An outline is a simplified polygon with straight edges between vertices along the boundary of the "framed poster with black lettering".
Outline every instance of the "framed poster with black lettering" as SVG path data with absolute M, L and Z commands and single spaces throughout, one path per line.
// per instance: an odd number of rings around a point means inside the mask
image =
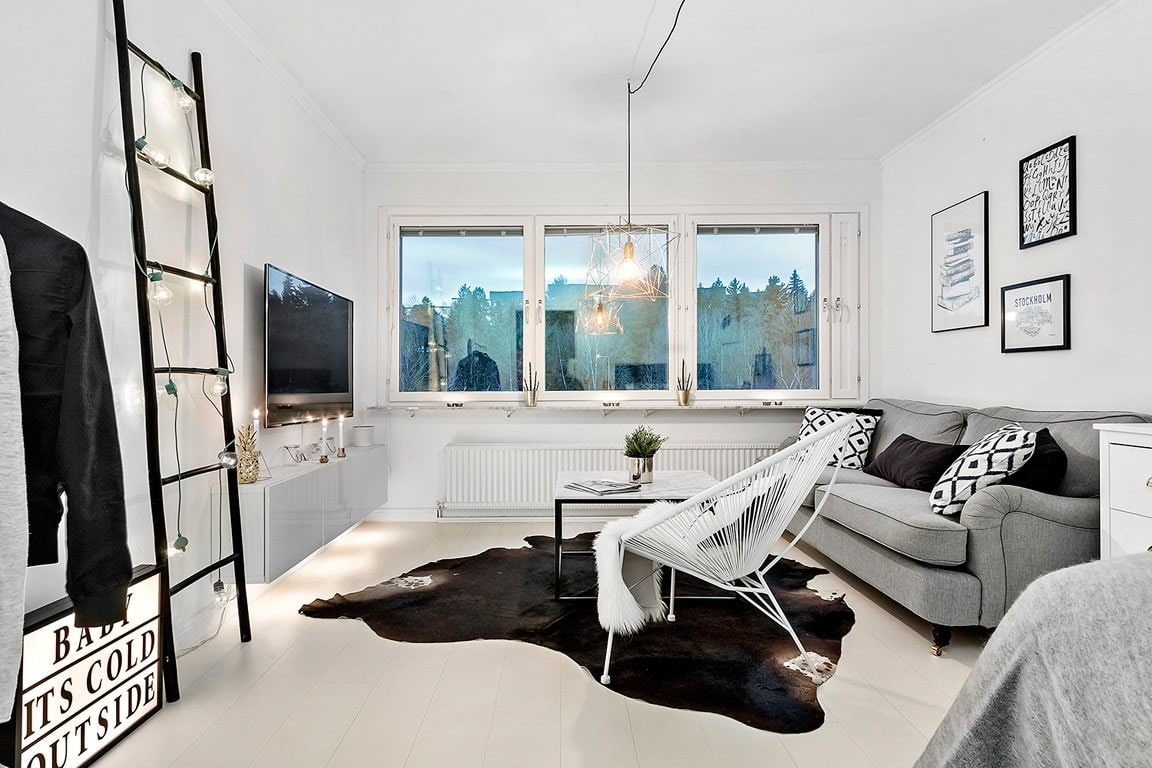
M 1075 155 L 1075 136 L 1071 136 L 1022 159 L 1020 165 L 1020 249 L 1027 248 L 1076 234 Z
M 124 620 L 102 627 L 76 627 L 71 601 L 65 598 L 33 611 L 26 616 L 16 707 L 17 718 L 0 725 L 0 764 L 28 768 L 80 768 L 94 761 L 162 708 L 163 688 L 161 610 L 161 570 L 154 565 L 136 567 L 127 595 L 127 610 Z
M 987 288 L 988 258 L 987 237 L 988 193 L 984 191 L 931 215 L 932 333 L 988 326 L 988 292 Z
M 1006 286 L 1001 289 L 1002 317 L 1002 353 L 1070 349 L 1070 275 L 1065 274 Z

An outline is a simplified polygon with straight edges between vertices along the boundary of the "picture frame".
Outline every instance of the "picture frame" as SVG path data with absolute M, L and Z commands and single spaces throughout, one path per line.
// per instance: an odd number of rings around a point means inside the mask
M 1001 331 L 1002 353 L 1060 350 L 1070 349 L 1070 274 L 1064 274 L 1005 286 L 1001 290 Z
M 931 328 L 933 333 L 988 326 L 988 191 L 983 191 L 931 215 L 931 271 L 932 305 Z
M 1019 179 L 1019 204 L 1020 250 L 1075 235 L 1077 231 L 1076 204 L 1076 137 L 1072 135 L 1020 160 Z

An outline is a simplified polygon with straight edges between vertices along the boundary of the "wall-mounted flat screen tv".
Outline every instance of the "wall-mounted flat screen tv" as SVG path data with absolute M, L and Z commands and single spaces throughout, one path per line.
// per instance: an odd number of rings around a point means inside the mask
M 353 302 L 328 290 L 273 265 L 265 264 L 265 339 L 266 425 L 272 427 L 352 414 L 352 368 Z

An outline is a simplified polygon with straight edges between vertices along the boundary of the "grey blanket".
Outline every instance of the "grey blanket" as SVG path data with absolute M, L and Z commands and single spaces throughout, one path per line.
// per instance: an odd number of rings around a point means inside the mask
M 1118 767 L 1152 766 L 1152 552 L 1065 568 L 1038 579 L 1021 594 L 991 638 L 961 692 L 918 761 L 917 768 L 1000 768 L 1065 766 Z

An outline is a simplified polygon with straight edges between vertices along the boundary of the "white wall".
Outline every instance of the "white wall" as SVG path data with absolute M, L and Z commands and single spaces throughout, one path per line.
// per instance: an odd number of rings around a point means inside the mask
M 885 159 L 882 170 L 884 255 L 876 260 L 884 294 L 876 345 L 883 361 L 881 390 L 887 395 L 980 405 L 1003 404 L 1039 408 L 1152 410 L 1152 356 L 1148 355 L 1148 332 L 1152 325 L 1152 266 L 1145 229 L 1152 198 L 1152 175 L 1148 171 L 1149 125 L 1152 121 L 1152 59 L 1147 50 L 1147 33 L 1152 27 L 1152 1 L 1134 0 L 1113 5 L 1062 36 Z M 987 328 L 930 334 L 929 215 L 983 190 L 989 190 L 990 324 Z M 1074 133 L 1077 137 L 1078 235 L 1021 251 L 1018 247 L 1018 159 Z M 1071 273 L 1071 350 L 1006 354 L 1000 353 L 1000 289 L 1003 285 L 1065 273 Z
M 518 411 L 509 419 L 500 411 L 421 411 L 411 418 L 405 411 L 367 414 L 391 446 L 389 499 L 385 514 L 431 514 L 441 494 L 443 480 L 442 449 L 449 442 L 531 442 L 620 444 L 625 433 L 637 423 L 647 422 L 676 442 L 775 442 L 795 432 L 801 414 L 796 408 L 750 412 L 741 417 L 733 412 L 656 412 L 646 419 L 642 412 L 613 413 L 540 410 L 532 412 Z M 626 166 L 606 163 L 500 166 L 470 165 L 369 165 L 365 175 L 364 200 L 367 250 L 384 265 L 387 254 L 375 223 L 398 209 L 418 209 L 430 213 L 475 213 L 493 209 L 535 211 L 546 208 L 557 213 L 603 209 L 603 219 L 610 222 L 623 213 L 626 201 Z M 771 164 L 645 164 L 633 165 L 632 196 L 634 213 L 666 213 L 693 207 L 821 206 L 829 210 L 863 210 L 865 233 L 870 231 L 868 217 L 877 215 L 879 169 L 871 165 L 775 163 Z M 387 360 L 388 332 L 381 330 L 381 360 Z M 381 296 L 387 296 L 387 269 L 381 269 Z M 383 381 L 377 399 L 385 404 Z
M 203 52 L 210 134 L 215 172 L 229 347 L 238 371 L 232 381 L 237 422 L 248 421 L 261 389 L 261 266 L 267 260 L 347 295 L 366 307 L 375 301 L 373 262 L 365 263 L 362 239 L 361 159 L 308 102 L 302 101 L 273 60 L 249 44 L 243 29 L 211 0 L 154 3 L 129 1 L 126 16 L 133 41 L 191 82 L 190 50 Z M 109 2 L 82 3 L 48 0 L 6 9 L 0 31 L 0 96 L 6 117 L 0 124 L 0 199 L 79 241 L 88 250 L 116 397 L 128 506 L 130 546 L 135 564 L 154 562 L 146 473 L 139 349 L 111 8 Z M 200 198 L 147 167 L 141 169 L 151 259 L 202 269 L 208 257 Z M 173 281 L 177 296 L 164 315 L 173 365 L 214 365 L 209 324 L 199 296 Z M 198 378 L 178 381 L 181 397 L 179 432 L 184 467 L 208 463 L 222 447 L 217 419 L 200 392 Z M 183 531 L 192 540 L 188 555 L 172 565 L 175 581 L 214 559 L 216 540 L 207 502 L 215 475 L 185 484 Z M 149 83 L 149 135 L 179 154 L 186 139 L 183 124 L 156 83 Z M 178 641 L 193 642 L 211 621 L 201 611 L 212 604 L 210 578 L 189 590 L 175 606 Z M 26 598 L 30 609 L 64 595 L 62 566 L 32 568 Z M 357 335 L 358 389 L 372 390 L 374 349 L 369 337 Z M 161 394 L 161 442 L 171 445 L 172 402 Z M 265 452 L 286 441 L 276 431 L 265 435 Z M 176 471 L 171 449 L 165 450 L 164 472 Z M 169 539 L 175 537 L 175 515 L 169 514 Z

